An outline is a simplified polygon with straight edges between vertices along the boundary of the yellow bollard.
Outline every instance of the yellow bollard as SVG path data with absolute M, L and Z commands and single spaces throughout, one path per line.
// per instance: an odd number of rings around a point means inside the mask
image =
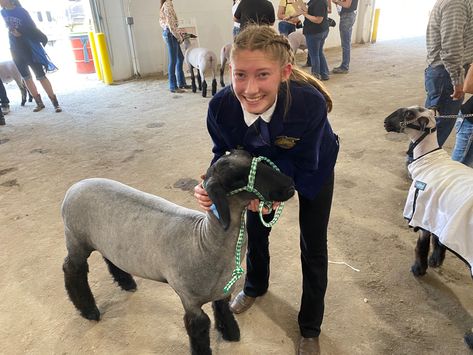
M 379 22 L 380 10 L 378 7 L 375 11 L 373 27 L 371 37 L 371 43 L 375 43 L 377 39 L 378 26 Z
M 100 62 L 97 51 L 97 47 L 96 47 L 94 34 L 91 30 L 88 35 L 94 63 L 97 75 L 99 80 L 102 80 L 103 77 Z
M 104 33 L 97 33 L 97 43 L 98 51 L 100 58 L 101 67 L 103 72 L 103 79 L 105 84 L 111 84 L 113 83 L 113 79 L 110 64 L 105 37 Z

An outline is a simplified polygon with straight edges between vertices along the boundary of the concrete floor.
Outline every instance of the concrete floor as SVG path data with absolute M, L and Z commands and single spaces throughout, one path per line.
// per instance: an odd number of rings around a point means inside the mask
M 66 253 L 59 210 L 64 193 L 74 182 L 87 177 L 108 177 L 191 208 L 198 208 L 190 191 L 209 164 L 211 143 L 206 132 L 205 121 L 208 99 L 192 93 L 173 95 L 167 91 L 167 81 L 154 78 L 105 86 L 89 76 L 79 78 L 59 72 L 50 76 L 65 112 L 56 115 L 49 104 L 42 112 L 32 113 L 33 104 L 19 108 L 19 93 L 11 83 L 8 88 L 13 110 L 6 118 L 8 124 L 0 128 L 0 266 L 3 276 L 0 280 L 0 336 L 1 352 L 7 354 L 184 354 L 188 352 L 188 341 L 182 321 L 182 308 L 178 298 L 167 285 L 138 279 L 138 292 L 131 294 L 123 293 L 113 284 L 99 255 L 93 254 L 90 260 L 90 283 L 103 317 L 99 323 L 86 321 L 78 315 L 64 292 L 61 264 Z M 330 77 L 327 86 L 334 98 L 334 109 L 329 118 L 342 143 L 336 170 L 336 184 L 329 239 L 329 284 L 321 342 L 324 354 L 468 354 L 462 338 L 465 331 L 473 327 L 473 287 L 467 266 L 448 253 L 444 265 L 439 271 L 430 269 L 425 277 L 416 280 L 410 272 L 416 237 L 402 218 L 403 206 L 410 182 L 405 178 L 404 161 L 407 139 L 404 135 L 385 133 L 383 118 L 399 107 L 423 103 L 424 40 L 420 38 L 355 46 L 350 74 Z M 298 341 L 297 313 L 299 308 L 301 283 L 297 218 L 297 200 L 293 199 L 286 206 L 282 218 L 274 228 L 271 239 L 272 271 L 270 290 L 250 311 L 237 317 L 243 336 L 239 343 L 226 343 L 212 329 L 211 342 L 215 354 L 293 354 Z M 330 68 L 339 64 L 340 50 L 326 51 Z M 451 151 L 453 134 L 445 148 Z M 303 64 L 303 54 L 298 54 L 298 61 Z M 358 271 L 338 262 L 346 262 Z M 209 305 L 203 309 L 211 315 Z

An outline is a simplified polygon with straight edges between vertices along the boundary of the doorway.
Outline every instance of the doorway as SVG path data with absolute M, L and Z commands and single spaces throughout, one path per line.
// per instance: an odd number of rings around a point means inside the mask
M 380 14 L 378 28 L 377 41 L 381 41 L 408 38 L 425 36 L 428 21 L 431 9 L 437 0 L 424 0 L 420 1 L 404 0 L 375 0 L 375 8 L 380 10 Z

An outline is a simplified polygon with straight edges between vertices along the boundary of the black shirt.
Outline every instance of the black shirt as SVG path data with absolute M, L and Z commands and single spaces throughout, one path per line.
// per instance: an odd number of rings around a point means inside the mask
M 240 28 L 242 29 L 249 23 L 263 24 L 268 25 L 272 25 L 275 21 L 275 11 L 273 6 L 271 2 L 267 0 L 242 0 L 239 5 L 235 12 L 234 17 L 240 21 Z
M 327 19 L 328 13 L 327 0 L 310 0 L 308 4 L 308 14 L 314 16 L 319 17 L 323 17 L 322 23 L 317 24 L 309 20 L 310 19 L 305 18 L 303 28 L 303 34 L 313 34 L 320 33 L 326 31 L 329 27 Z

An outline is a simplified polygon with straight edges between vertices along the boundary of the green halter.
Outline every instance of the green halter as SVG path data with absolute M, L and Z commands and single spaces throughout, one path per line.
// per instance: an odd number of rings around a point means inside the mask
M 280 203 L 275 212 L 274 218 L 269 222 L 265 222 L 262 213 L 264 206 L 271 210 L 272 206 L 272 201 L 266 201 L 260 192 L 255 189 L 254 185 L 256 174 L 257 164 L 263 160 L 268 163 L 271 167 L 277 171 L 280 171 L 278 167 L 268 158 L 260 156 L 252 159 L 250 170 L 248 177 L 248 184 L 241 188 L 232 191 L 227 195 L 231 196 L 242 191 L 253 193 L 260 199 L 259 210 L 259 216 L 263 225 L 267 227 L 272 227 L 278 220 L 282 212 L 284 206 L 284 202 Z M 241 249 L 243 244 L 245 227 L 245 214 L 247 209 L 242 210 L 239 234 L 236 245 L 235 256 L 235 262 L 236 266 L 232 273 L 232 278 L 225 286 L 223 290 L 225 294 L 229 292 L 234 283 L 243 275 L 244 271 L 241 266 Z

